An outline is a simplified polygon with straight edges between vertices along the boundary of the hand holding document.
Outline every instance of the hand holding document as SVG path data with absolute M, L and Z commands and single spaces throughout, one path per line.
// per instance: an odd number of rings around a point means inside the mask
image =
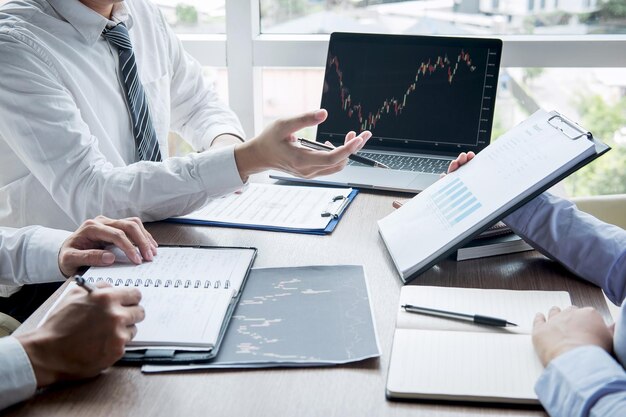
M 473 158 L 473 162 L 449 174 L 406 203 L 402 207 L 379 221 L 380 232 L 402 280 L 406 282 L 425 270 L 466 242 L 478 233 L 561 178 L 605 151 L 607 147 L 591 139 L 575 125 L 570 128 L 579 130 L 574 136 L 556 120 L 567 120 L 555 112 L 548 113 L 540 110 L 523 122 L 503 135 Z

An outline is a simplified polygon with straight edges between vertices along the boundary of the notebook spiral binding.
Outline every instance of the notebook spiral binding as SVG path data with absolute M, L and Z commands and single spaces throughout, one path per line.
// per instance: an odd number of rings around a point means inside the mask
M 207 280 L 202 281 L 200 280 L 167 280 L 163 281 L 159 279 L 154 280 L 148 279 L 145 280 L 141 279 L 121 279 L 119 278 L 115 280 L 109 277 L 90 277 L 85 279 L 91 283 L 101 282 L 104 281 L 111 285 L 115 286 L 154 287 L 192 288 L 217 289 L 229 289 L 231 285 L 229 280 L 225 280 L 223 284 L 220 280 L 213 281 Z

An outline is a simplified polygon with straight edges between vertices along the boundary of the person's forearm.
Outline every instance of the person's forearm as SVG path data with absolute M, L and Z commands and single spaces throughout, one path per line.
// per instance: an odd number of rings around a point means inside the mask
M 572 202 L 544 193 L 502 220 L 516 233 L 545 255 L 558 261 L 577 275 L 603 288 L 608 297 L 616 304 L 620 304 L 626 296 L 626 231 L 616 226 L 605 223 L 577 209 Z

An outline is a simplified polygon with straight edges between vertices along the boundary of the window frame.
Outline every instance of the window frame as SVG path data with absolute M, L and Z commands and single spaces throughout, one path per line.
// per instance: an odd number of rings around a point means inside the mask
M 203 65 L 227 67 L 230 107 L 237 113 L 248 136 L 253 136 L 262 129 L 262 88 L 261 71 L 263 67 L 320 67 L 326 57 L 329 35 L 306 34 L 282 35 L 261 33 L 259 0 L 234 0 L 226 2 L 226 35 L 180 35 L 184 48 Z M 626 35 L 578 35 L 556 36 L 530 35 L 495 36 L 503 40 L 502 67 L 559 67 L 568 68 L 619 67 L 626 68 Z

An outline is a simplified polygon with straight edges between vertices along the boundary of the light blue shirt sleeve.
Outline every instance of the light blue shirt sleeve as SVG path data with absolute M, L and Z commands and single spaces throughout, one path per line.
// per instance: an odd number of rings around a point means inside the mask
M 535 389 L 540 401 L 551 417 L 581 417 L 586 416 L 601 417 L 617 417 L 626 415 L 626 373 L 620 364 L 601 348 L 596 346 L 584 346 L 567 352 L 552 360 L 537 382 Z
M 559 198 L 545 192 L 508 216 L 503 220 L 512 230 L 543 254 L 561 263 L 575 274 L 601 287 L 609 299 L 619 306 L 626 296 L 626 231 L 617 226 L 605 223 L 588 214 L 578 210 L 572 202 Z
M 549 194 L 545 192 L 503 220 L 510 228 L 543 254 L 561 263 L 575 274 L 601 287 L 611 301 L 620 305 L 626 296 L 626 231 L 616 226 L 605 223 L 577 209 L 573 203 Z M 626 373 L 622 365 L 602 349 L 596 346 L 585 346 L 566 352 L 550 362 L 535 386 L 539 400 L 552 417 L 601 416 L 609 417 L 626 415 Z M 626 323 L 624 306 L 622 306 L 621 319 L 617 321 L 614 344 L 617 356 L 622 360 L 626 358 L 625 351 Z

